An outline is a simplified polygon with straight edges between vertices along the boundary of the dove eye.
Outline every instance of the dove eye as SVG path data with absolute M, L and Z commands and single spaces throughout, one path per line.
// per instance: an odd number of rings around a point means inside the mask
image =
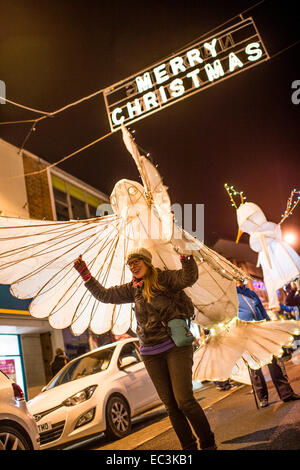
M 137 190 L 136 188 L 131 186 L 128 190 L 128 192 L 131 196 L 132 195 L 136 194 Z

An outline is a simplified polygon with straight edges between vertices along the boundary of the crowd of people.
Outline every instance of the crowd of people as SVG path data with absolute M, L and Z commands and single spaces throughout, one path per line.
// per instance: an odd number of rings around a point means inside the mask
M 285 304 L 279 304 L 284 317 L 287 319 L 292 319 L 299 320 L 300 318 L 299 312 L 300 306 L 300 278 L 295 282 L 293 282 L 284 287 L 284 289 L 287 295 L 286 297 Z

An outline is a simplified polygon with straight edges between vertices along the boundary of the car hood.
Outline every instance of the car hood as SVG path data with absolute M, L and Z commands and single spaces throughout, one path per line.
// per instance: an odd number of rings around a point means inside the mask
M 100 387 L 104 380 L 107 375 L 104 371 L 97 374 L 91 376 L 85 377 L 63 384 L 57 386 L 48 390 L 41 392 L 27 403 L 29 409 L 32 414 L 36 414 L 55 407 L 59 406 L 63 401 L 82 390 L 89 386 L 96 385 Z

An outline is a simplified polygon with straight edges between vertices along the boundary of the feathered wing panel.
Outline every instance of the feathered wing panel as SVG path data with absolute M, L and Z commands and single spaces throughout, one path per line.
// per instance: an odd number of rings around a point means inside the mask
M 124 261 L 129 245 L 133 243 L 128 235 L 130 230 L 118 216 L 109 216 L 81 221 L 53 222 L 6 218 L 0 218 L 0 244 L 1 248 L 0 263 L 0 284 L 11 284 L 11 293 L 19 299 L 32 298 L 30 309 L 31 315 L 38 318 L 49 318 L 49 322 L 52 327 L 60 329 L 70 326 L 74 334 L 80 335 L 89 327 L 98 334 L 103 333 L 111 329 L 116 333 L 120 334 L 128 330 L 131 320 L 131 306 L 115 306 L 100 303 L 91 295 L 73 266 L 75 259 L 81 254 L 95 277 L 106 287 L 129 281 L 129 273 L 125 272 Z
M 227 322 L 237 315 L 238 311 L 238 299 L 236 289 L 236 280 L 240 280 L 248 277 L 245 273 L 226 259 L 216 252 L 212 250 L 186 232 L 174 225 L 174 236 L 172 240 L 173 246 L 177 245 L 182 253 L 188 253 L 192 252 L 198 266 L 198 270 L 199 276 L 197 281 L 193 286 L 186 289 L 186 292 L 191 298 L 195 307 L 195 317 L 193 321 L 205 328 L 209 328 L 218 323 Z
M 107 259 L 107 269 L 99 271 L 99 276 L 95 276 L 103 286 L 109 287 L 126 283 L 131 282 L 131 275 L 129 270 L 126 266 L 126 261 L 127 253 L 133 248 L 133 228 L 131 224 L 125 224 L 124 220 L 119 227 L 119 233 L 113 249 Z M 97 334 L 103 333 L 110 330 L 115 334 L 119 335 L 125 333 L 132 325 L 132 304 L 126 304 L 116 305 L 108 304 L 104 304 L 94 299 L 90 328 Z
M 243 369 L 243 364 L 248 364 L 251 369 L 258 369 L 271 362 L 273 356 L 281 356 L 283 352 L 282 346 L 290 346 L 293 341 L 293 335 L 298 334 L 300 330 L 300 322 L 291 320 L 287 321 L 276 321 L 246 322 L 238 319 L 234 319 L 226 325 L 228 326 L 219 331 L 215 330 L 195 353 L 194 358 L 193 376 L 195 380 L 226 380 L 239 372 L 240 376 Z
M 51 222 L 8 218 L 0 217 L 0 244 L 1 248 L 0 261 L 0 283 L 5 284 L 19 283 L 35 276 L 40 277 L 42 272 L 46 272 L 48 268 L 55 271 L 66 268 L 66 264 L 71 266 L 73 260 L 80 254 L 88 253 L 93 247 L 100 231 L 107 230 L 116 217 L 108 216 L 108 220 L 98 219 L 90 219 L 85 221 Z M 31 297 L 35 292 L 23 290 L 22 296 Z M 30 288 L 36 291 L 39 289 L 39 285 L 35 281 Z M 41 279 L 41 285 L 44 285 L 44 279 Z

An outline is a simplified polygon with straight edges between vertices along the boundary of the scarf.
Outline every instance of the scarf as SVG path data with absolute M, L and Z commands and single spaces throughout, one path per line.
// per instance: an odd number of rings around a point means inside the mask
M 133 277 L 132 281 L 133 287 L 138 288 L 142 288 L 144 283 L 143 278 L 142 279 L 138 279 L 134 277 Z

